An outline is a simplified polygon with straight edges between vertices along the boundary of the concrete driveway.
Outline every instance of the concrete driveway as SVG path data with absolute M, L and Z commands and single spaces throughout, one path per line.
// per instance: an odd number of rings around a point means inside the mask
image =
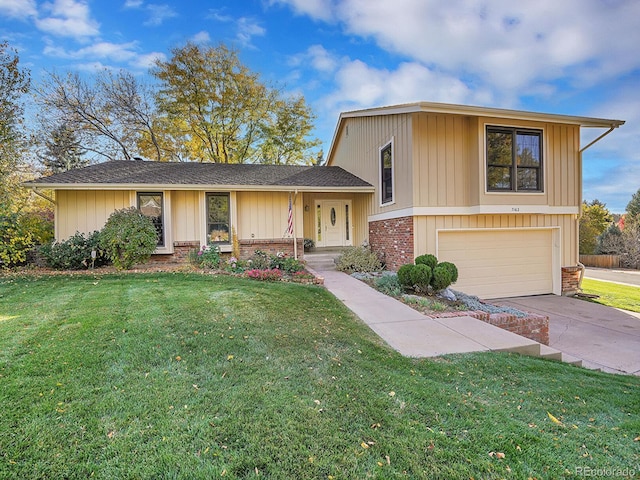
M 608 372 L 640 375 L 640 314 L 623 311 L 575 298 L 550 295 L 511 298 L 491 301 L 494 303 L 549 316 L 550 346 L 556 349 L 583 360 L 583 365 L 589 368 L 598 368 Z

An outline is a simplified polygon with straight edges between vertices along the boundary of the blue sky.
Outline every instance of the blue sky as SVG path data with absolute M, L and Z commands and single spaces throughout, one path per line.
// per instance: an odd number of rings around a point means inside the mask
M 585 152 L 583 197 L 587 200 L 600 199 L 614 212 L 622 213 L 632 196 L 640 187 L 640 2 L 636 0 L 546 0 L 526 1 L 500 0 L 159 0 L 0 0 L 0 36 L 19 51 L 22 64 L 30 69 L 36 83 L 44 70 L 63 72 L 69 70 L 91 71 L 97 68 L 126 68 L 144 77 L 155 58 L 169 59 L 171 48 L 189 41 L 215 44 L 222 42 L 239 49 L 241 60 L 265 80 L 282 86 L 285 90 L 303 94 L 317 115 L 315 134 L 328 148 L 340 111 L 418 101 L 428 101 L 498 107 L 626 120 L 626 124 Z M 596 136 L 599 132 L 586 132 L 584 143 Z

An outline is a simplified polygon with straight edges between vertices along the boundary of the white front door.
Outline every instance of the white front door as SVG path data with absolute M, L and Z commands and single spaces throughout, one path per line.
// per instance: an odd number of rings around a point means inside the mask
M 322 247 L 338 247 L 352 245 L 351 220 L 351 202 L 342 200 L 323 200 L 316 203 L 317 225 L 317 232 L 316 245 Z

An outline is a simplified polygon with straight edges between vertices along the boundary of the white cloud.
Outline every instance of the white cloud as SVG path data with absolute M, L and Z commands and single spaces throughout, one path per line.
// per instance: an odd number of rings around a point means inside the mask
M 279 4 L 291 6 L 297 14 L 310 16 L 318 20 L 329 21 L 334 17 L 333 8 L 334 10 L 334 2 L 331 0 L 269 0 L 268 4 L 271 5 L 280 5 Z
M 99 34 L 99 25 L 95 20 L 91 18 L 89 8 L 86 2 L 73 0 L 54 0 L 53 3 L 47 3 L 43 4 L 42 9 L 50 16 L 42 17 L 36 20 L 36 24 L 37 28 L 48 33 L 59 36 L 79 38 L 83 38 Z
M 640 14 L 640 2 L 633 0 L 539 0 L 535 2 L 514 2 L 510 0 L 499 0 L 483 3 L 460 0 L 320 0 L 272 0 L 271 4 L 288 4 L 296 13 L 308 15 L 316 20 L 341 23 L 346 33 L 363 38 L 371 38 L 382 48 L 426 65 L 435 65 L 440 70 L 470 75 L 501 90 L 520 91 L 529 86 L 564 78 L 569 74 L 586 86 L 638 68 L 640 64 L 637 48 L 640 43 L 640 28 L 636 27 Z
M 240 43 L 246 47 L 251 46 L 251 42 L 254 36 L 264 36 L 267 31 L 254 20 L 245 17 L 241 17 L 237 22 L 237 38 Z
M 134 59 L 129 62 L 131 66 L 140 70 L 147 70 L 155 65 L 156 61 L 167 61 L 167 55 L 161 52 L 152 52 L 150 53 L 136 56 Z
M 143 0 L 126 0 L 124 6 L 126 8 L 140 8 L 143 4 Z
M 177 12 L 168 5 L 164 4 L 150 4 L 146 6 L 146 10 L 148 11 L 150 16 L 144 23 L 144 25 L 151 26 L 158 26 L 162 24 L 166 19 L 172 18 L 178 16 Z
M 205 44 L 210 43 L 211 40 L 210 35 L 207 31 L 200 31 L 191 37 L 191 41 L 197 44 Z
M 49 44 L 44 48 L 44 53 L 49 56 L 53 56 L 61 58 L 76 59 L 87 59 L 108 60 L 118 62 L 124 62 L 129 61 L 138 56 L 137 50 L 137 42 L 130 42 L 121 44 L 117 44 L 108 42 L 98 42 L 77 50 L 68 51 L 60 47 Z
M 37 14 L 36 5 L 35 0 L 0 0 L 0 15 L 12 18 L 24 19 Z

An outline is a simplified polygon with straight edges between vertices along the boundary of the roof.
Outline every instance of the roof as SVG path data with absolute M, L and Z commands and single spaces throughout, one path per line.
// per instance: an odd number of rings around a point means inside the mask
M 583 127 L 606 128 L 616 128 L 624 124 L 623 120 L 608 119 L 545 113 L 486 107 L 450 104 L 430 102 L 417 102 L 411 103 L 365 109 L 346 112 L 341 113 L 334 134 L 327 158 L 331 160 L 341 128 L 345 119 L 352 118 L 405 114 L 425 112 L 430 113 L 451 114 L 467 116 L 488 117 L 495 117 L 512 120 L 525 120 L 577 125 Z
M 179 163 L 132 160 L 134 161 L 110 161 L 64 172 L 26 182 L 24 186 L 54 189 L 103 189 L 142 188 L 191 189 L 215 188 L 233 190 L 284 190 L 321 191 L 345 191 L 352 190 L 373 191 L 373 186 L 356 176 L 339 167 L 315 166 L 237 164 L 201 163 L 187 162 Z

